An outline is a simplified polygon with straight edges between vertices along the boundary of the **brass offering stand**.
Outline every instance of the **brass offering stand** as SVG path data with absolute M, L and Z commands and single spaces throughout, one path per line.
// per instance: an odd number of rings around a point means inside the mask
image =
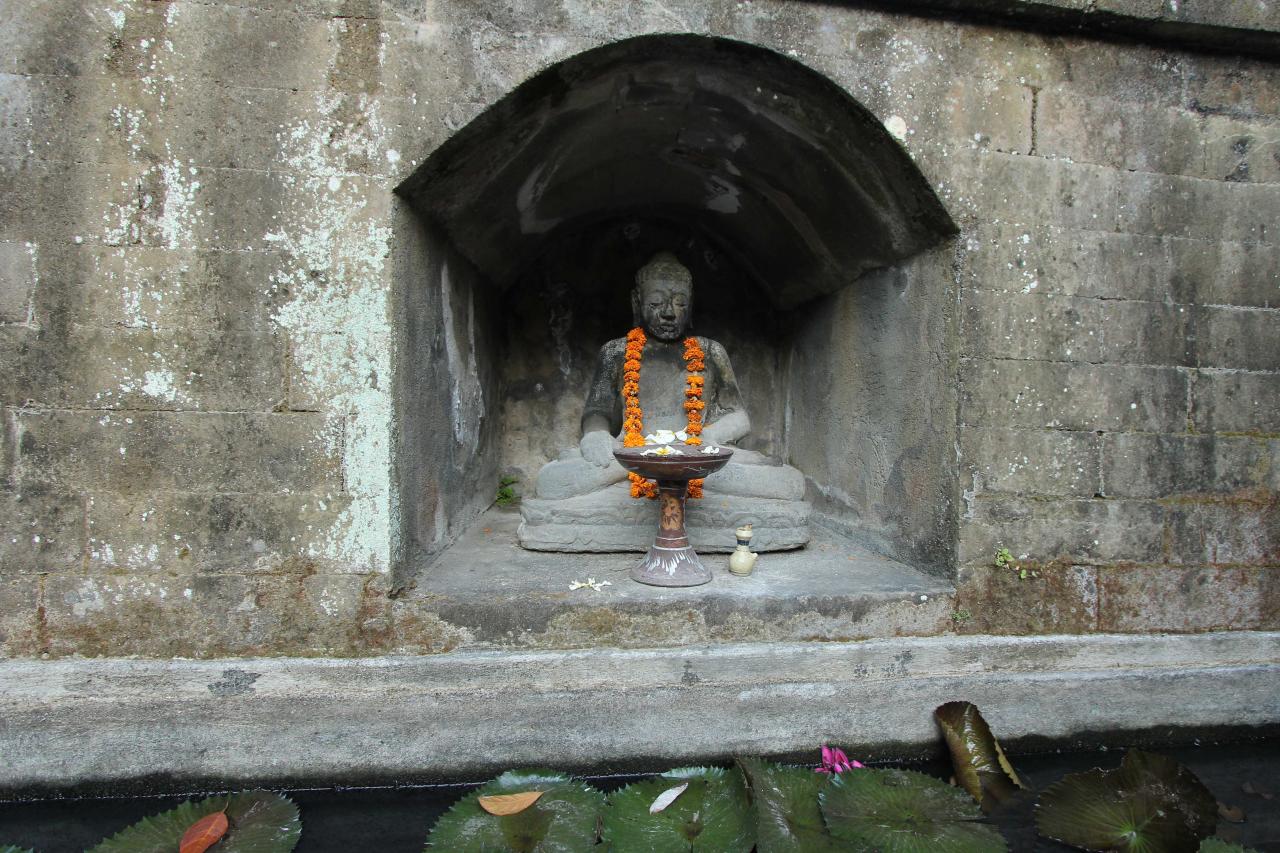
M 646 555 L 630 572 L 631 579 L 643 584 L 667 587 L 685 587 L 706 584 L 712 579 L 711 571 L 706 568 L 690 544 L 685 527 L 685 505 L 689 480 L 703 478 L 719 470 L 729 461 L 733 451 L 727 448 L 717 448 L 715 453 L 706 453 L 704 447 L 676 442 L 670 445 L 648 445 L 643 447 L 614 449 L 614 456 L 625 469 L 658 483 L 660 512 L 655 540 Z M 651 453 L 663 446 L 668 446 L 680 452 L 664 456 Z

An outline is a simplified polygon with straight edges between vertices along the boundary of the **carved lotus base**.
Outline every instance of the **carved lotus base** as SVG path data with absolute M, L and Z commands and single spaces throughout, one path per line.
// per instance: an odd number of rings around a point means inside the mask
M 630 577 L 637 582 L 653 586 L 674 587 L 698 586 L 709 582 L 712 578 L 712 573 L 704 565 L 692 547 L 667 547 L 654 545 L 630 573 Z

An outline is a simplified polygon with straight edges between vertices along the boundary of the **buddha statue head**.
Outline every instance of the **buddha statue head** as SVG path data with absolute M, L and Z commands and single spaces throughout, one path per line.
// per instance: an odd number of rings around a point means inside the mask
M 662 341 L 671 342 L 684 338 L 691 324 L 692 316 L 692 275 L 671 252 L 660 252 L 637 272 L 635 287 L 632 292 L 632 304 L 635 323 L 642 326 L 648 335 Z

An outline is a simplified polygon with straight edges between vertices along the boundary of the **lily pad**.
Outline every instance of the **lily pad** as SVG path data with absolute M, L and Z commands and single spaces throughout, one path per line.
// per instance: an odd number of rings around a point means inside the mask
M 1041 835 L 1087 850 L 1145 853 L 1196 853 L 1202 840 L 1214 832 L 1218 808 L 1215 798 L 1191 772 L 1170 758 L 1137 750 L 1128 751 L 1118 769 L 1107 771 L 1097 769 L 1068 776 L 1046 789 L 1037 805 L 1036 826 Z
M 840 849 L 828 831 L 819 806 L 819 794 L 829 783 L 831 776 L 819 773 L 810 768 L 779 765 L 759 759 L 745 758 L 737 761 L 746 777 L 755 805 L 758 850 L 763 853 L 805 853 Z
M 269 791 L 256 790 L 186 802 L 161 814 L 143 819 L 92 848 L 88 853 L 172 853 L 177 850 L 184 833 L 198 820 L 216 812 L 225 811 L 230 828 L 217 844 L 217 853 L 289 853 L 297 844 L 302 832 L 297 807 L 287 798 Z
M 439 819 L 431 831 L 427 850 L 446 850 L 452 853 L 507 851 L 514 853 L 574 853 L 595 845 L 599 818 L 604 805 L 604 795 L 595 789 L 552 770 L 523 769 L 508 771 L 458 802 Z M 478 802 L 481 797 L 523 794 L 529 792 L 541 792 L 534 802 L 517 812 L 505 815 L 496 815 L 485 811 Z
M 976 706 L 968 702 L 950 702 L 938 707 L 934 713 L 948 745 L 957 781 L 987 812 L 996 804 L 1007 799 L 1024 786 Z
M 1002 837 L 994 828 L 978 822 L 983 814 L 964 792 L 926 775 L 910 770 L 868 770 L 837 774 L 820 796 L 821 810 L 832 835 L 856 846 L 850 849 L 876 850 L 885 853 L 999 853 L 1007 849 Z
M 741 771 L 716 768 L 681 768 L 628 786 L 611 794 L 604 817 L 603 838 L 615 853 L 746 853 L 755 845 L 755 818 Z M 681 782 L 688 782 L 688 788 L 666 808 L 655 814 L 649 813 L 650 806 L 662 792 Z
M 1259 853 L 1256 850 L 1232 843 L 1216 838 L 1208 838 L 1203 840 L 1198 850 L 1198 853 Z

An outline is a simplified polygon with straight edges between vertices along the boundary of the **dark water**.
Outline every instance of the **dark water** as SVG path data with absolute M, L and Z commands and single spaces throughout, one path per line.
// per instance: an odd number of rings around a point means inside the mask
M 297 853 L 348 853 L 355 850 L 382 853 L 418 853 L 423 850 L 428 833 L 436 818 L 475 785 L 445 785 L 371 788 L 294 789 L 285 791 L 300 807 L 304 831 Z M 1245 810 L 1244 823 L 1219 822 L 1217 836 L 1268 853 L 1280 853 L 1280 741 L 1268 741 L 1155 750 L 1176 759 L 1194 771 L 1221 802 Z M 32 802 L 0 802 L 0 845 L 14 844 L 44 853 L 79 852 L 147 815 L 158 813 L 183 801 L 186 797 L 146 797 L 48 800 Z M 1118 766 L 1124 750 L 1013 756 L 1014 765 L 1029 788 L 1038 791 L 1067 773 Z M 1031 817 L 1034 798 L 1015 804 L 996 821 L 1013 852 L 1054 853 L 1071 849 L 1036 837 Z M 906 765 L 943 778 L 949 775 L 949 766 L 942 761 Z M 588 778 L 599 787 L 610 791 L 634 777 Z M 1272 800 L 1242 790 L 1247 783 L 1255 790 L 1273 795 Z

